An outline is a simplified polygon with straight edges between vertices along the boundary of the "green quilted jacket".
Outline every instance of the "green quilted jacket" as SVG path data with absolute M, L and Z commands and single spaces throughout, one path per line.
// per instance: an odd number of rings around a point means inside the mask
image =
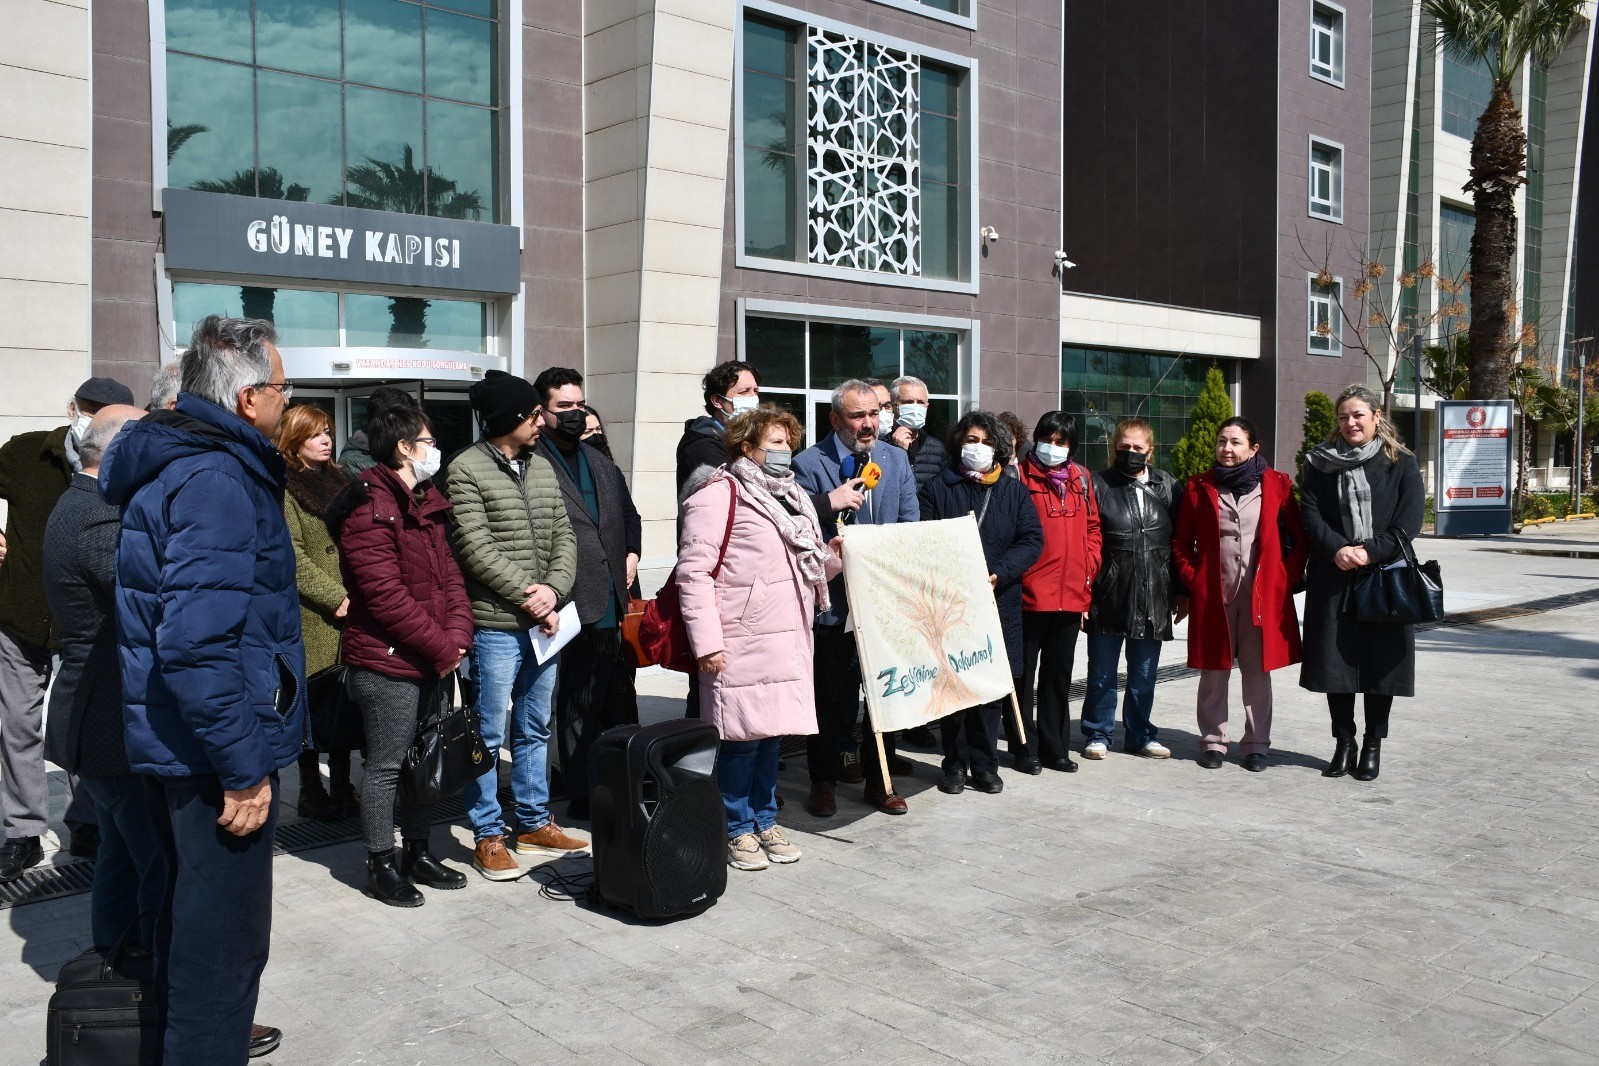
M 341 632 L 334 613 L 346 597 L 341 575 L 337 547 L 323 518 L 309 512 L 304 505 L 291 494 L 285 494 L 285 516 L 295 551 L 302 631 L 305 648 L 307 677 L 338 663 Z
M 577 547 L 555 472 L 543 457 L 528 455 L 522 477 L 491 443 L 481 440 L 452 457 L 442 487 L 451 504 L 450 517 L 455 546 L 478 628 L 501 630 L 527 630 L 536 623 L 520 606 L 531 584 L 546 584 L 555 591 L 562 606 L 569 600 L 575 580 Z

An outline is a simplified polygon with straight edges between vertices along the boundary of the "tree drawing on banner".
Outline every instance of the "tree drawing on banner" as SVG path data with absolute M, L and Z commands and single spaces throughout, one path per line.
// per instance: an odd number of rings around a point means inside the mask
M 956 586 L 936 573 L 922 574 L 916 584 L 917 597 L 912 600 L 909 621 L 913 630 L 921 636 L 936 661 L 942 660 L 951 632 L 968 624 L 967 609 Z M 956 671 L 941 668 L 932 683 L 932 694 L 927 713 L 928 720 L 935 720 L 972 703 L 974 695 Z

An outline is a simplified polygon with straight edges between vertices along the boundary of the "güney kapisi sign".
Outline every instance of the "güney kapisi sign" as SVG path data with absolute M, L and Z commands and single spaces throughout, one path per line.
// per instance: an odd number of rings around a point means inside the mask
M 184 274 L 271 279 L 296 279 L 511 295 L 519 290 L 519 242 L 516 227 L 346 207 L 172 189 L 163 192 L 166 265 L 169 270 Z

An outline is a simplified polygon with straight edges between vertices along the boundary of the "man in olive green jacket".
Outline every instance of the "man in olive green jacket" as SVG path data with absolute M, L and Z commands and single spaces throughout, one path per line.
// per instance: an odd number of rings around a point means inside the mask
M 492 751 L 503 745 L 509 734 L 516 819 L 515 835 L 507 828 L 497 797 L 498 767 L 491 767 L 463 789 L 476 842 L 474 866 L 488 880 L 514 880 L 525 872 L 506 847 L 521 853 L 559 855 L 585 852 L 588 842 L 565 833 L 550 816 L 547 755 L 557 658 L 538 664 L 531 645 L 535 626 L 553 636 L 560 623 L 557 611 L 572 595 L 578 550 L 556 476 L 548 461 L 534 454 L 542 414 L 535 389 L 525 379 L 493 370 L 470 390 L 470 400 L 483 428 L 483 438 L 450 459 L 444 487 L 450 501 L 452 529 L 475 619 L 472 665 L 483 740 Z

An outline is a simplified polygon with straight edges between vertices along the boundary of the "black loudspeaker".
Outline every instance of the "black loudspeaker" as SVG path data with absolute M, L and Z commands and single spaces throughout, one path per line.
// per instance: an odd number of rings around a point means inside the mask
M 712 906 L 726 888 L 726 815 L 715 774 L 719 740 L 715 726 L 697 720 L 675 719 L 645 727 L 626 725 L 609 729 L 597 738 L 590 757 L 592 852 L 596 886 L 602 899 L 646 919 L 664 919 L 696 914 Z

